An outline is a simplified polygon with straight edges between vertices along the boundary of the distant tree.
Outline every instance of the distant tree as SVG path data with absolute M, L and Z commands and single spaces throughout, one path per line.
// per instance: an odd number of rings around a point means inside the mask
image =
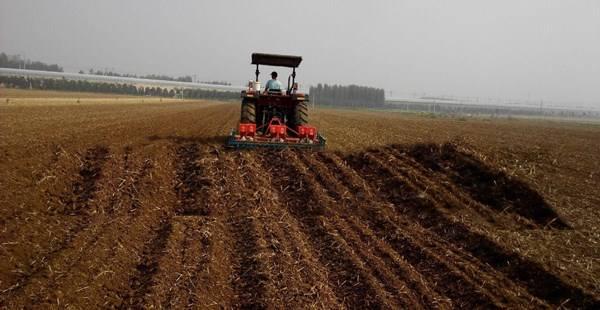
M 182 93 L 185 99 L 199 99 L 203 98 L 208 99 L 235 100 L 239 99 L 239 92 L 234 92 L 188 88 L 182 89 L 171 89 L 156 87 L 139 87 L 129 84 L 98 82 L 83 80 L 68 80 L 64 78 L 57 79 L 51 78 L 27 78 L 19 76 L 0 76 L 0 83 L 10 88 L 17 88 L 26 89 L 24 88 L 70 91 L 77 91 L 107 93 L 152 96 L 175 97 Z
M 1 53 L 0 54 L 0 67 L 10 67 L 9 64 L 8 55 L 3 52 Z
M 309 91 L 311 97 L 318 103 L 327 105 L 356 107 L 360 106 L 367 107 L 382 107 L 385 103 L 385 92 L 383 89 L 354 85 L 343 86 L 339 85 L 318 84 L 316 87 L 311 87 Z
M 49 71 L 62 72 L 63 68 L 55 64 L 48 65 L 48 64 L 38 61 L 32 61 L 21 58 L 19 55 L 8 55 L 4 53 L 0 53 L 0 67 L 9 68 L 14 68 L 16 69 L 21 68 L 25 68 L 35 70 Z

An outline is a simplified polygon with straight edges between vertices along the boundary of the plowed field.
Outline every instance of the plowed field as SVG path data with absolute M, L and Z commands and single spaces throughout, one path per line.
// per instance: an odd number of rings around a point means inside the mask
M 91 308 L 106 307 L 243 308 L 599 308 L 600 212 L 600 126 L 538 121 L 496 120 L 460 120 L 363 111 L 312 110 L 314 121 L 330 139 L 327 152 L 284 150 L 231 151 L 223 148 L 224 137 L 240 116 L 238 104 L 199 101 L 141 102 L 142 98 L 55 99 L 46 103 L 29 94 L 0 104 L 0 306 L 10 308 L 29 306 Z

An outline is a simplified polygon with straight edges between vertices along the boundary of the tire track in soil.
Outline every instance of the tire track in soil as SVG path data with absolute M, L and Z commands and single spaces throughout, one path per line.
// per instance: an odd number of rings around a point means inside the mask
M 10 287 L 3 292 L 4 296 L 0 299 L 0 303 L 3 303 L 3 299 L 9 299 L 22 292 L 25 287 L 31 283 L 32 279 L 41 275 L 45 270 L 46 264 L 42 264 L 42 262 L 49 261 L 56 257 L 71 244 L 82 230 L 90 224 L 91 218 L 89 211 L 90 203 L 95 197 L 96 185 L 101 176 L 103 166 L 109 155 L 109 150 L 103 146 L 96 146 L 86 151 L 77 176 L 70 186 L 71 193 L 64 193 L 61 198 L 62 205 L 50 210 L 51 213 L 56 212 L 59 216 L 66 214 L 77 217 L 73 223 L 67 229 L 60 241 L 55 246 L 51 246 L 45 253 L 39 255 L 43 258 L 39 265 L 29 272 L 24 274 Z
M 127 212 L 136 213 L 140 206 L 140 202 L 138 198 L 140 187 L 145 179 L 150 173 L 154 163 L 149 159 L 145 159 L 142 163 L 140 168 L 135 165 L 134 159 L 131 158 L 133 149 L 129 146 L 124 147 L 124 153 L 122 158 L 123 166 L 122 171 L 124 172 L 122 177 L 119 178 L 119 183 L 114 190 L 113 194 L 108 201 L 107 206 L 98 211 L 101 213 L 107 214 L 110 216 L 120 213 L 123 205 L 122 198 L 127 198 L 128 209 Z
M 210 214 L 207 203 L 203 203 L 200 193 L 203 189 L 210 186 L 210 180 L 203 175 L 204 169 L 199 161 L 199 148 L 197 143 L 188 143 L 180 146 L 177 150 L 177 156 L 179 163 L 177 166 L 177 174 L 178 182 L 175 189 L 178 199 L 178 204 L 177 215 L 184 216 L 206 216 Z
M 280 197 L 284 197 L 289 211 L 301 225 L 303 232 L 308 235 L 313 247 L 318 254 L 318 258 L 329 270 L 329 284 L 334 290 L 338 298 L 346 307 L 355 308 L 373 307 L 378 308 L 389 306 L 395 303 L 385 291 L 380 283 L 373 277 L 372 272 L 365 270 L 365 263 L 356 257 L 348 246 L 339 236 L 339 232 L 331 231 L 333 229 L 326 219 L 324 208 L 319 200 L 315 197 L 316 193 L 313 185 L 303 180 L 297 164 L 297 160 L 289 160 L 294 154 L 289 151 L 281 152 L 267 152 L 262 159 L 262 163 L 272 176 L 272 180 L 276 182 L 271 187 L 278 189 Z
M 245 192 L 243 197 L 251 199 L 256 206 L 255 210 L 256 224 L 259 243 L 263 244 L 263 265 L 270 281 L 266 285 L 272 296 L 268 301 L 270 306 L 277 308 L 341 308 L 342 306 L 329 285 L 325 275 L 327 271 L 314 256 L 314 250 L 309 247 L 306 237 L 300 230 L 299 225 L 282 204 L 280 198 L 271 186 L 272 177 L 260 164 L 261 153 L 256 152 L 244 152 L 239 154 L 237 163 L 243 170 L 239 179 L 243 181 L 238 187 Z
M 224 278 L 217 275 L 214 263 L 219 256 L 218 252 L 219 240 L 214 240 L 225 236 L 222 232 L 222 226 L 216 225 L 224 221 L 224 213 L 219 207 L 219 202 L 223 194 L 218 190 L 223 188 L 225 178 L 218 179 L 224 170 L 223 163 L 219 158 L 219 150 L 212 148 L 204 151 L 200 164 L 201 175 L 196 183 L 202 184 L 197 194 L 202 198 L 196 200 L 196 203 L 200 203 L 200 207 L 191 209 L 201 210 L 200 215 L 183 217 L 192 220 L 193 224 L 188 230 L 187 241 L 191 246 L 186 248 L 184 258 L 184 266 L 192 266 L 189 279 L 186 286 L 188 292 L 187 303 L 191 306 L 206 306 L 219 304 L 215 301 L 219 290 L 215 285 Z M 220 262 L 227 262 L 225 258 Z M 202 287 L 206 285 L 212 287 Z
M 353 170 L 346 168 L 336 156 L 321 156 L 335 174 L 342 180 L 352 180 L 343 182 L 345 186 L 360 195 L 350 200 L 359 202 L 362 207 L 357 209 L 362 221 L 369 224 L 378 236 L 387 242 L 424 276 L 428 279 L 428 286 L 435 288 L 439 293 L 448 297 L 460 307 L 473 307 L 479 303 L 497 307 L 504 307 L 508 304 L 530 304 L 534 298 L 529 296 L 519 287 L 503 278 L 494 270 L 484 265 L 452 245 L 439 242 L 440 238 L 412 223 L 406 218 L 399 217 L 389 204 L 378 199 L 363 188 L 370 185 Z M 506 298 L 516 292 L 520 298 Z M 542 306 L 539 301 L 533 303 Z M 499 287 L 496 283 L 503 283 Z M 489 284 L 496 284 L 492 288 Z
M 233 285 L 236 291 L 236 302 L 233 304 L 241 308 L 263 308 L 267 306 L 265 294 L 265 284 L 268 280 L 261 263 L 259 253 L 255 227 L 249 214 L 242 213 L 234 216 L 230 223 L 232 227 L 232 233 L 235 239 L 234 248 L 235 257 L 239 257 L 239 266 L 234 267 L 236 274 L 233 280 Z
M 181 242 L 185 246 L 188 241 L 186 231 L 188 227 L 185 221 L 178 221 L 178 218 L 210 215 L 210 211 L 202 199 L 200 194 L 204 187 L 209 185 L 209 181 L 203 175 L 203 166 L 199 163 L 200 157 L 200 150 L 197 143 L 185 143 L 177 146 L 175 152 L 175 179 L 173 189 L 176 194 L 177 202 L 173 213 L 168 213 L 166 217 L 162 219 L 160 226 L 156 231 L 153 238 L 144 248 L 141 262 L 137 265 L 135 273 L 129 281 L 131 288 L 130 293 L 123 299 L 127 302 L 122 306 L 126 308 L 139 307 L 147 302 L 169 305 L 174 297 L 172 290 L 169 286 L 171 283 L 166 284 L 162 282 L 169 281 L 170 275 L 163 273 L 161 269 L 175 268 L 181 272 L 181 262 L 171 261 L 176 258 L 173 253 L 166 251 L 168 247 L 175 249 Z M 164 293 L 160 290 L 168 290 L 172 292 L 166 294 L 165 300 L 148 300 L 150 293 L 157 289 L 159 294 Z M 193 285 L 193 279 L 184 283 Z M 186 259 L 185 253 L 178 259 Z M 197 263 L 194 256 L 191 263 Z M 187 286 L 184 291 L 191 291 Z M 182 301 L 178 295 L 177 302 Z M 187 299 L 184 304 L 189 304 Z
M 86 181 L 80 184 L 70 186 L 75 188 L 82 189 L 77 192 L 82 195 L 86 195 L 86 191 L 87 191 L 91 188 L 90 183 Z M 138 207 L 141 203 L 144 207 L 146 207 L 143 211 L 145 212 L 150 211 L 156 213 L 158 213 L 153 210 L 147 208 L 148 206 L 146 205 L 147 201 L 140 202 L 136 198 L 132 203 L 133 208 L 131 209 L 132 213 L 136 213 L 135 211 L 137 205 Z M 145 222 L 150 225 L 146 228 L 150 229 L 154 226 L 151 222 L 153 219 L 149 218 L 146 218 L 146 216 L 144 216 L 144 220 L 140 223 L 136 223 L 136 228 L 138 228 L 137 230 L 133 230 L 133 231 L 138 232 L 140 231 L 139 226 L 144 226 L 144 222 Z M 109 293 L 114 294 L 115 292 L 116 291 L 109 292 L 119 286 L 121 282 L 118 283 L 111 283 L 107 288 Z M 98 211 L 102 212 L 104 210 L 109 211 L 112 209 L 110 208 L 105 208 L 101 209 L 96 206 L 97 202 L 93 201 L 95 202 L 89 204 L 90 207 L 96 207 L 94 212 Z M 69 214 L 81 211 L 84 215 L 88 215 L 88 210 L 82 210 L 78 207 L 79 208 L 73 208 L 71 209 L 75 212 L 69 212 Z M 65 295 L 65 297 L 71 297 L 75 298 L 75 303 L 79 303 L 83 300 L 76 301 L 79 300 L 75 297 L 80 294 L 78 293 L 79 294 Z M 128 193 L 132 194 L 127 196 L 135 195 L 137 192 L 136 188 L 135 190 L 136 185 L 134 185 L 131 191 Z M 123 247 L 120 242 L 126 241 L 130 241 L 130 239 L 128 238 L 124 240 L 121 238 L 117 238 L 123 240 L 116 240 L 116 241 L 119 245 L 119 246 Z M 64 215 L 60 214 L 63 212 L 55 212 L 54 216 L 59 216 L 70 217 L 73 215 Z M 102 273 L 98 276 L 102 275 L 103 281 L 105 277 L 106 279 L 106 275 L 111 275 L 112 271 L 108 273 Z M 80 289 L 85 289 L 84 293 L 90 291 L 91 287 L 84 286 Z M 114 225 L 112 225 L 115 221 L 111 220 L 107 220 L 112 226 L 109 227 L 114 227 Z M 132 247 L 134 251 L 137 246 L 134 243 Z M 74 200 L 77 201 L 85 202 L 84 198 L 79 200 Z M 90 300 L 88 296 L 84 298 L 87 302 L 88 301 Z M 100 220 L 97 220 L 94 216 L 94 223 L 98 222 Z M 64 300 L 60 299 L 56 299 L 57 302 L 61 302 Z M 116 249 L 111 250 L 114 254 L 115 250 L 119 251 L 118 247 L 117 249 Z M 129 234 L 117 234 L 120 235 L 129 236 Z M 74 271 L 81 275 L 80 271 L 79 270 Z M 143 244 L 146 242 L 138 242 L 138 244 Z M 114 305 L 118 305 L 118 303 L 111 303 Z M 105 304 L 106 306 L 109 301 L 107 300 Z M 64 197 L 67 197 L 71 195 L 69 195 L 64 195 Z M 107 207 L 103 203 L 102 207 Z M 65 198 L 61 200 L 65 201 L 67 199 Z M 100 300 L 95 300 L 96 302 L 100 302 Z M 54 208 L 54 210 L 58 210 L 58 208 Z M 86 228 L 86 236 L 88 230 Z M 59 292 L 57 293 L 63 294 L 63 292 Z M 107 205 L 112 205 L 112 202 Z M 141 214 L 146 215 L 146 212 Z M 71 276 L 71 273 L 66 275 Z M 16 286 L 13 289 L 19 288 Z M 134 182 L 134 184 L 138 184 L 137 182 Z M 128 283 L 125 281 L 123 281 L 123 283 Z M 66 209 L 62 208 L 61 211 Z M 136 255 L 136 252 L 132 254 Z M 87 304 L 85 301 L 83 304 Z M 128 157 L 127 153 L 125 156 Z M 131 242 L 129 245 L 132 246 Z M 85 171 L 82 172 L 85 174 Z M 140 239 L 138 238 L 133 238 L 136 239 Z M 121 254 L 125 254 L 123 253 L 118 253 Z M 109 182 L 107 183 L 111 183 L 113 182 Z M 119 204 L 121 203 L 119 200 Z M 153 229 L 150 231 L 154 231 Z M 102 190 L 106 190 L 106 187 L 105 189 Z M 150 221 L 150 222 L 149 224 L 148 221 Z M 127 170 L 129 169 L 124 169 Z M 87 197 L 90 198 L 92 197 Z M 145 251 L 148 252 L 150 251 Z M 106 270 L 109 271 L 111 270 Z M 65 278 L 60 278 L 63 279 Z M 98 295 L 101 296 L 103 295 Z
M 212 206 L 214 206 L 216 197 L 211 193 L 211 189 L 214 185 L 211 176 L 214 172 L 215 161 L 205 148 L 201 151 L 197 143 L 186 143 L 178 146 L 177 155 L 176 180 L 173 189 L 177 197 L 176 215 L 170 220 L 173 228 L 165 246 L 165 254 L 157 260 L 157 270 L 153 277 L 145 302 L 145 307 L 170 307 L 181 308 L 201 304 L 203 296 L 198 295 L 199 280 L 206 271 L 207 265 L 211 262 L 213 226 L 214 220 Z
M 172 230 L 172 224 L 169 219 L 166 219 L 161 222 L 159 229 L 154 233 L 155 235 L 151 241 L 145 245 L 142 254 L 143 259 L 136 267 L 136 275 L 129 281 L 132 292 L 132 295 L 124 298 L 124 306 L 127 308 L 137 308 L 142 305 L 146 296 L 150 289 L 154 276 L 158 270 L 158 264 L 159 260 L 164 254 L 167 242 Z
M 64 208 L 58 208 L 57 211 L 67 215 L 84 215 L 89 211 L 90 203 L 95 197 L 96 188 L 97 182 L 101 176 L 102 166 L 108 158 L 109 150 L 105 147 L 98 146 L 87 151 L 79 173 L 80 178 L 72 184 L 72 194 L 63 198 L 63 204 Z
M 233 241 L 233 249 L 234 261 L 233 272 L 231 281 L 235 296 L 232 305 L 237 308 L 267 308 L 269 300 L 275 299 L 273 295 L 266 285 L 270 280 L 262 260 L 265 254 L 264 244 L 259 244 L 255 209 L 260 206 L 251 198 L 252 194 L 239 183 L 243 177 L 239 170 L 243 164 L 238 153 L 235 158 L 228 156 L 221 157 L 226 161 L 225 166 L 228 170 L 227 177 L 226 190 L 229 194 L 227 206 L 227 221 Z
M 30 303 L 40 303 L 55 299 L 50 297 L 58 291 L 63 292 L 69 290 L 69 286 L 82 280 L 75 271 L 64 275 L 64 270 L 86 270 L 90 273 L 95 270 L 94 265 L 89 262 L 88 257 L 106 257 L 107 253 L 102 251 L 107 243 L 117 237 L 112 230 L 116 222 L 122 218 L 125 223 L 131 222 L 137 214 L 131 213 L 139 203 L 136 189 L 147 175 L 152 166 L 151 161 L 146 160 L 137 167 L 130 167 L 125 157 L 122 169 L 118 169 L 117 176 L 113 176 L 111 166 L 108 162 L 104 164 L 103 179 L 109 183 L 101 185 L 96 196 L 107 196 L 109 191 L 114 193 L 109 198 L 99 197 L 94 205 L 100 214 L 94 217 L 93 221 L 73 239 L 69 246 L 65 246 L 60 255 L 56 255 L 46 262 L 47 267 L 35 276 L 36 281 L 31 281 L 31 285 L 26 286 L 20 296 L 13 296 L 13 300 L 17 302 L 26 300 Z M 112 209 L 114 201 L 120 201 L 131 206 L 128 210 L 122 210 L 118 213 L 105 214 L 104 210 Z M 123 180 L 115 188 L 111 187 L 117 180 Z M 127 149 L 124 157 L 129 156 Z
M 260 264 L 255 237 L 252 232 L 251 217 L 244 208 L 235 207 L 241 202 L 245 201 L 244 197 L 234 197 L 230 194 L 238 190 L 227 181 L 238 178 L 232 170 L 233 165 L 230 158 L 220 155 L 218 150 L 213 151 L 209 157 L 206 150 L 199 156 L 198 145 L 194 143 L 183 143 L 177 150 L 177 175 L 174 188 L 178 198 L 175 216 L 169 220 L 174 226 L 165 246 L 164 255 L 151 261 L 157 261 L 156 271 L 150 277 L 145 294 L 148 298 L 144 303 L 149 307 L 179 307 L 225 305 L 229 304 L 250 307 L 267 306 L 262 299 L 265 290 L 260 286 Z M 239 261 L 240 268 L 233 267 L 233 276 L 228 273 L 233 288 L 237 293 L 228 296 L 222 292 L 214 292 L 213 286 L 219 286 L 223 279 L 223 264 L 227 264 L 228 259 Z M 225 244 L 213 249 L 212 235 L 222 240 L 215 240 Z M 212 257 L 216 252 L 232 258 L 221 257 L 216 260 Z M 227 226 L 226 231 L 219 227 L 224 222 Z M 208 226 L 212 223 L 216 224 L 214 230 Z M 132 300 L 131 305 L 141 304 Z M 214 154 L 218 155 L 213 159 L 209 159 Z M 205 165 L 207 159 L 211 164 Z M 220 274 L 215 277 L 214 273 Z
M 206 267 L 210 261 L 211 257 L 212 236 L 211 229 L 212 220 L 200 217 L 194 217 L 187 216 L 183 217 L 176 217 L 174 223 L 180 223 L 184 228 L 181 242 L 177 242 L 175 246 L 169 248 L 168 254 L 178 253 L 179 258 L 174 273 L 177 277 L 173 282 L 165 284 L 175 286 L 167 292 L 166 301 L 162 306 L 166 308 L 171 307 L 179 308 L 183 307 L 198 306 L 202 303 L 203 296 L 197 294 L 198 286 L 205 285 L 209 283 L 200 283 L 199 279 L 205 271 Z M 161 270 L 165 264 L 161 262 Z
M 184 258 L 189 244 L 187 239 L 188 235 L 188 223 L 183 221 L 184 217 L 179 218 L 174 218 L 171 224 L 172 228 L 165 245 L 164 254 L 156 263 L 156 273 L 153 277 L 152 284 L 149 286 L 146 294 L 138 297 L 137 300 L 144 299 L 144 308 L 161 307 L 177 307 L 181 308 L 187 305 L 187 300 L 183 300 L 179 294 L 184 286 L 186 286 L 185 282 L 189 281 L 188 274 L 188 266 L 184 266 Z M 141 300 L 136 306 L 142 308 Z
M 166 255 L 160 258 L 159 269 L 147 289 L 154 295 L 144 301 L 148 307 L 171 305 L 191 306 L 198 304 L 205 306 L 218 304 L 222 306 L 229 302 L 227 298 L 230 288 L 224 284 L 224 278 L 228 268 L 224 264 L 229 260 L 228 251 L 231 247 L 228 243 L 227 232 L 223 227 L 222 211 L 210 209 L 221 204 L 215 195 L 225 196 L 221 189 L 223 184 L 213 184 L 207 175 L 212 175 L 213 180 L 218 170 L 223 170 L 220 163 L 216 161 L 207 167 L 202 163 L 207 157 L 207 149 L 212 140 L 204 136 L 210 136 L 213 128 L 225 126 L 218 116 L 220 111 L 216 110 L 205 117 L 206 121 L 198 136 L 151 136 L 147 138 L 152 141 L 165 139 L 175 144 L 175 180 L 173 186 L 176 197 L 175 214 L 168 217 L 172 221 L 183 223 L 188 231 L 201 229 L 200 246 L 195 234 L 192 238 L 175 230 L 166 246 L 181 248 L 180 244 L 187 243 L 193 245 L 183 253 Z M 171 286 L 173 282 L 180 283 L 169 274 L 169 269 L 176 273 L 189 275 L 174 292 Z M 196 285 L 198 281 L 202 281 L 207 285 Z M 216 261 L 214 256 L 221 256 L 220 261 Z M 216 241 L 213 235 L 223 237 Z M 203 223 L 197 228 L 198 221 Z M 193 228 L 187 228 L 190 223 Z M 200 151 L 203 155 L 199 156 Z
M 110 205 L 112 189 L 116 187 L 122 189 L 117 193 L 120 197 L 119 206 L 112 215 L 105 214 L 96 221 L 101 232 L 96 235 L 93 229 L 89 233 L 95 240 L 89 251 L 81 253 L 81 258 L 73 268 L 67 268 L 69 272 L 60 277 L 48 301 L 53 306 L 77 305 L 82 308 L 115 307 L 123 306 L 131 296 L 129 279 L 134 275 L 145 251 L 149 252 L 147 246 L 154 237 L 155 232 L 161 228 L 162 219 L 167 217 L 173 212 L 172 208 L 160 206 L 172 206 L 175 199 L 162 186 L 174 178 L 169 178 L 169 165 L 159 158 L 135 159 L 135 168 L 125 174 L 129 181 L 121 188 L 118 175 L 122 173 L 121 165 L 113 169 L 115 176 L 110 178 L 112 186 L 105 186 L 101 201 L 98 205 L 104 207 Z M 150 162 L 152 170 L 147 172 L 147 178 L 137 180 L 138 172 L 144 170 Z M 138 183 L 141 190 L 128 190 Z M 107 169 L 106 177 L 112 176 Z M 85 243 L 88 239 L 82 238 L 81 243 Z M 129 196 L 130 191 L 135 197 Z M 69 260 L 68 254 L 64 259 Z
M 600 305 L 598 301 L 578 288 L 572 286 L 546 271 L 538 264 L 528 260 L 506 250 L 480 233 L 474 232 L 462 223 L 451 220 L 441 211 L 436 206 L 444 203 L 434 199 L 427 195 L 419 197 L 419 191 L 411 182 L 393 167 L 378 162 L 373 156 L 367 153 L 349 155 L 345 159 L 349 164 L 363 175 L 367 182 L 379 186 L 378 193 L 382 199 L 386 199 L 395 206 L 398 210 L 441 238 L 465 250 L 485 264 L 489 265 L 499 272 L 526 289 L 531 294 L 555 307 L 595 308 Z M 412 206 L 406 204 L 409 199 Z
M 132 295 L 127 293 L 130 287 L 129 278 L 140 265 L 138 261 L 142 255 L 149 253 L 147 245 L 154 237 L 155 232 L 161 228 L 162 218 L 167 217 L 170 209 L 157 207 L 163 205 L 172 206 L 164 202 L 166 200 L 161 185 L 173 179 L 165 178 L 164 169 L 160 159 L 140 159 L 135 161 L 135 167 L 125 172 L 125 179 L 129 179 L 125 184 L 121 186 L 119 174 L 123 172 L 121 168 L 126 165 L 119 165 L 111 182 L 118 189 L 119 200 L 119 206 L 112 215 L 105 214 L 97 220 L 100 231 L 94 235 L 94 245 L 86 252 L 82 252 L 81 260 L 65 276 L 60 278 L 59 285 L 54 289 L 58 295 L 54 302 L 60 301 L 64 305 L 75 304 L 85 307 L 115 307 L 122 306 Z M 109 187 L 104 194 L 104 203 L 99 203 L 99 210 L 106 210 L 111 203 L 112 197 L 108 195 L 114 187 Z M 135 190 L 135 184 L 140 185 L 141 191 Z M 142 172 L 148 169 L 148 165 L 152 166 L 152 171 Z M 90 235 L 95 232 L 91 230 Z

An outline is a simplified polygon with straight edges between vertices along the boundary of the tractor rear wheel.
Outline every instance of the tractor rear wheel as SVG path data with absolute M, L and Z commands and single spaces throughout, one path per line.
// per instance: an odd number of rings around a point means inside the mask
M 244 123 L 256 123 L 256 108 L 255 103 L 256 102 L 245 99 L 242 101 L 241 112 L 241 122 Z
M 300 102 L 295 106 L 294 117 L 294 124 L 297 126 L 308 124 L 308 107 L 307 102 Z

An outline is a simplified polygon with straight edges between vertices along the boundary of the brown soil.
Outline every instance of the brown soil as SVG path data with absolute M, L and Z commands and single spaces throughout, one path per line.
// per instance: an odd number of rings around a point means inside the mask
M 172 307 L 275 308 L 600 308 L 598 212 L 600 175 L 596 162 L 600 157 L 600 128 L 588 125 L 526 121 L 502 121 L 438 119 L 368 112 L 317 110 L 314 119 L 331 141 L 327 152 L 284 150 L 231 151 L 223 148 L 224 137 L 239 115 L 239 105 L 202 102 L 152 104 L 124 103 L 43 105 L 37 103 L 17 105 L 0 103 L 0 224 L 0 306 L 10 308 L 33 307 L 120 308 Z M 549 135 L 560 148 L 552 150 L 545 142 Z

